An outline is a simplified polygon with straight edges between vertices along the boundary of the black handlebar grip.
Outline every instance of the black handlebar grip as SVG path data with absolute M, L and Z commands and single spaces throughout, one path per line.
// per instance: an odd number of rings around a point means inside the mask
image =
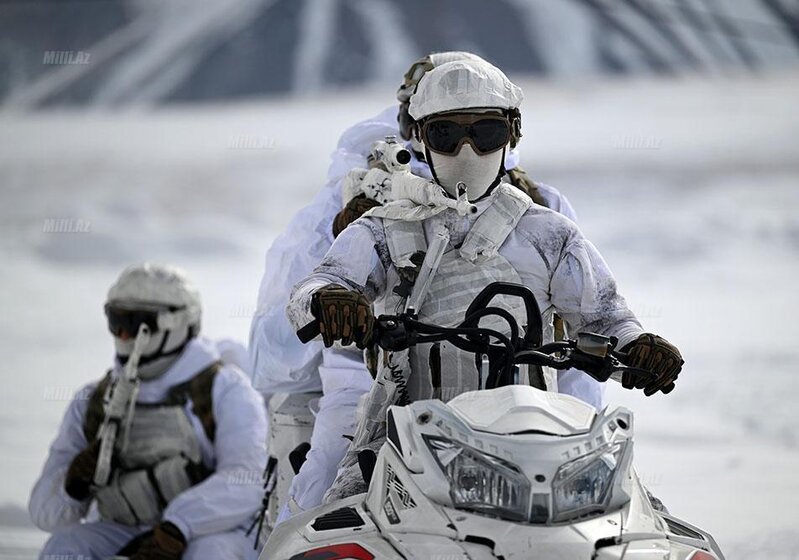
M 307 343 L 314 339 L 320 334 L 319 323 L 316 321 L 312 321 L 304 326 L 300 329 L 296 333 L 299 339 L 303 343 Z

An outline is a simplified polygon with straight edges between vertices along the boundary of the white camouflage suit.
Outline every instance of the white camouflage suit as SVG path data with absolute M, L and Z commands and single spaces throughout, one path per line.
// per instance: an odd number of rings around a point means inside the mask
M 354 168 L 367 168 L 366 158 L 373 144 L 389 135 L 399 136 L 397 128 L 397 105 L 344 131 L 340 138 L 329 169 L 327 182 L 311 204 L 294 216 L 284 233 L 277 238 L 266 254 L 265 273 L 260 286 L 258 308 L 251 327 L 250 346 L 254 384 L 266 397 L 278 392 L 310 392 L 322 390 L 324 395 L 320 402 L 309 453 L 289 492 L 296 508 L 306 510 L 321 504 L 322 497 L 335 478 L 336 468 L 346 452 L 349 442 L 344 436 L 353 434 L 356 408 L 360 397 L 370 390 L 372 379 L 364 366 L 361 354 L 352 347 L 348 349 L 325 349 L 319 340 L 304 344 L 298 340 L 295 327 L 289 321 L 285 312 L 292 286 L 313 272 L 333 244 L 332 221 L 342 207 L 342 184 L 347 173 Z M 599 408 L 603 406 L 604 385 L 577 370 L 568 370 L 558 375 L 559 391 L 579 398 Z M 573 220 L 577 218 L 566 197 L 550 186 L 537 184 L 541 195 L 552 209 Z M 429 167 L 414 156 L 411 162 L 412 173 L 431 179 Z M 505 169 L 512 169 L 518 165 L 518 153 L 514 149 L 507 154 Z
M 188 545 L 183 557 L 188 560 L 213 558 L 218 560 L 247 558 L 252 553 L 253 539 L 244 534 L 261 503 L 261 477 L 266 461 L 266 422 L 262 398 L 243 371 L 227 360 L 239 353 L 228 343 L 216 344 L 205 338 L 195 338 L 189 342 L 177 361 L 161 376 L 141 383 L 136 403 L 157 403 L 163 401 L 171 387 L 183 383 L 221 358 L 224 365 L 217 371 L 212 390 L 213 413 L 216 429 L 213 444 L 207 437 L 199 419 L 190 412 L 191 401 L 184 406 L 200 444 L 203 465 L 215 470 L 211 476 L 172 499 L 165 508 L 162 519 L 173 523 L 187 539 Z M 90 393 L 96 388 L 95 382 L 81 389 L 69 405 L 40 477 L 31 494 L 29 508 L 31 518 L 39 528 L 52 534 L 41 553 L 41 558 L 60 558 L 104 560 L 112 556 L 134 537 L 151 528 L 146 526 L 131 526 L 100 520 L 93 500 L 77 501 L 68 495 L 64 488 L 65 475 L 73 458 L 87 446 L 83 428 Z M 118 363 L 112 375 L 121 375 Z
M 545 318 L 555 312 L 565 321 L 568 332 L 575 333 L 584 331 L 617 337 L 622 347 L 636 339 L 644 330 L 617 290 L 616 282 L 602 257 L 573 222 L 556 212 L 531 202 L 531 206 L 522 216 L 515 228 L 499 247 L 498 255 L 506 261 L 518 276 L 522 284 L 532 291 Z M 287 313 L 297 329 L 316 320 L 310 310 L 313 293 L 331 283 L 361 293 L 379 309 L 387 308 L 386 302 L 391 300 L 391 280 L 399 276 L 392 260 L 384 220 L 366 215 L 348 226 L 336 239 L 328 253 L 313 273 L 295 287 Z M 439 226 L 445 227 L 452 241 L 447 250 L 457 252 L 455 240 L 464 240 L 475 223 L 494 202 L 494 194 L 501 192 L 498 187 L 488 198 L 477 202 L 477 213 L 460 217 L 454 209 L 449 209 L 422 222 L 428 241 Z M 344 468 L 339 474 L 333 498 L 338 495 L 348 496 L 347 488 L 353 488 L 351 475 Z M 454 278 L 441 280 L 452 283 Z

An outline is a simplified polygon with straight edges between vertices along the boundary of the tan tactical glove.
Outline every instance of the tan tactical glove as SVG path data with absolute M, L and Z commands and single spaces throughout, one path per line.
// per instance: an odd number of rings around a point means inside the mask
M 347 204 L 335 217 L 333 221 L 332 228 L 334 237 L 336 237 L 350 224 L 362 216 L 366 212 L 372 208 L 381 204 L 376 201 L 368 198 L 362 194 L 350 200 Z
M 653 373 L 658 377 L 651 381 L 635 378 L 632 374 L 624 373 L 622 380 L 623 387 L 630 389 L 644 389 L 645 396 L 650 396 L 659 391 L 669 393 L 674 389 L 676 380 L 684 362 L 678 349 L 662 337 L 652 334 L 644 333 L 620 350 L 628 354 L 624 362 L 627 366 L 644 369 Z
M 91 496 L 91 486 L 97 465 L 100 448 L 100 440 L 95 440 L 74 457 L 68 468 L 65 479 L 65 490 L 68 495 L 74 499 L 82 502 Z
M 361 294 L 334 284 L 330 284 L 318 290 L 313 296 L 311 307 L 311 312 L 319 323 L 319 330 L 326 348 L 332 346 L 336 340 L 340 340 L 342 345 L 346 346 L 355 343 L 358 348 L 365 348 L 371 339 L 374 322 L 374 318 L 370 302 Z
M 179 529 L 172 522 L 162 522 L 155 527 L 153 531 L 137 538 L 135 545 L 129 548 L 135 548 L 135 551 L 129 551 L 129 560 L 178 560 L 182 557 L 187 545 L 186 539 Z

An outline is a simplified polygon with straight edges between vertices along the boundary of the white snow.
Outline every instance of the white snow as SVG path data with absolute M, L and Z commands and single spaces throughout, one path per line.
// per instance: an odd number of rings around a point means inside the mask
M 793 404 L 799 389 L 799 351 L 792 335 L 799 304 L 796 280 L 799 275 L 799 111 L 799 74 L 780 74 L 743 78 L 551 83 L 525 81 L 523 164 L 534 177 L 562 189 L 576 206 L 582 228 L 604 254 L 646 327 L 671 339 L 683 350 L 687 363 L 674 394 L 649 398 L 612 386 L 608 397 L 636 412 L 636 462 L 645 482 L 677 515 L 714 533 L 730 559 L 790 558 L 799 545 L 796 508 L 799 491 L 799 429 Z M 20 515 L 71 392 L 103 373 L 113 355 L 101 308 L 107 288 L 124 265 L 146 259 L 171 262 L 185 267 L 203 290 L 206 334 L 246 339 L 266 248 L 294 212 L 309 201 L 324 179 L 329 154 L 344 127 L 391 104 L 393 88 L 244 104 L 176 107 L 148 112 L 96 112 L 0 113 L 0 246 L 4 260 L 0 278 L 0 344 L 4 387 L 0 398 L 0 557 L 27 557 L 44 536 L 21 528 Z M 74 233 L 46 233 L 47 219 L 63 219 Z

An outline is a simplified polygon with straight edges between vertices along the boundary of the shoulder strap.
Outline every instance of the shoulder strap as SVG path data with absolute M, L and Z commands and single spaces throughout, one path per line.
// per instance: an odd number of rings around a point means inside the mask
M 506 172 L 511 184 L 519 189 L 526 194 L 537 204 L 545 207 L 549 207 L 546 201 L 539 190 L 537 185 L 521 167 L 518 166 Z
M 476 263 L 492 257 L 496 254 L 501 246 L 533 203 L 530 197 L 508 183 L 500 183 L 493 192 L 490 205 L 476 221 L 470 230 L 459 250 L 461 256 L 469 262 Z
M 213 414 L 213 404 L 212 395 L 215 378 L 222 365 L 222 361 L 216 361 L 185 382 L 170 388 L 168 402 L 173 404 L 184 403 L 190 398 L 192 405 L 192 412 L 200 421 L 206 435 L 212 443 L 215 438 L 215 420 Z
M 95 440 L 98 432 L 104 420 L 104 399 L 112 378 L 112 370 L 109 369 L 104 376 L 95 387 L 88 400 L 88 404 L 83 425 L 83 431 L 88 443 L 90 443 Z

